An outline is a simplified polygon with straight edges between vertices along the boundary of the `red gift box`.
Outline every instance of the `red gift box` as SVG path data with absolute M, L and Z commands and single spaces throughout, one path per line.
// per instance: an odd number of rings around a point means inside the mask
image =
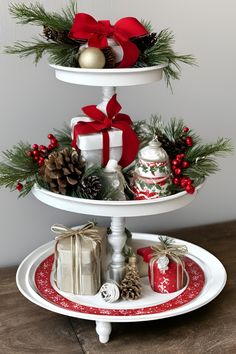
M 161 252 L 159 247 L 158 251 L 152 246 L 148 247 L 137 249 L 137 254 L 143 257 L 143 260 L 148 263 L 148 267 L 149 281 L 152 288 L 155 292 L 164 293 L 170 293 L 175 292 L 183 288 L 185 281 L 184 270 L 185 268 L 183 259 L 175 255 L 171 252 L 168 255 L 168 248 L 166 252 L 164 248 Z M 185 246 L 177 246 L 182 248 L 185 254 L 187 250 Z M 176 247 L 175 245 L 171 247 Z

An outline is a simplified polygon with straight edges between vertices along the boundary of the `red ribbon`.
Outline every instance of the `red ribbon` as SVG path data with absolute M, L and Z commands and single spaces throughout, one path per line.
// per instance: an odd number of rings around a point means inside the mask
M 139 51 L 136 45 L 130 41 L 131 38 L 136 37 L 147 35 L 148 33 L 144 26 L 134 17 L 126 17 L 121 19 L 116 22 L 114 26 L 110 24 L 110 20 L 104 20 L 98 21 L 88 14 L 84 13 L 80 13 L 75 16 L 73 25 L 69 34 L 69 38 L 76 40 L 88 40 L 88 46 L 99 48 L 103 48 L 108 46 L 108 42 L 107 38 L 113 38 L 122 47 L 123 53 L 123 59 L 118 65 L 119 68 L 131 67 L 135 64 L 137 60 L 139 55 Z
M 137 136 L 133 130 L 131 126 L 132 122 L 129 116 L 125 114 L 119 113 L 122 107 L 121 107 L 116 98 L 116 93 L 109 101 L 106 108 L 107 114 L 105 114 L 94 105 L 87 106 L 82 108 L 83 112 L 89 117 L 94 120 L 90 122 L 85 122 L 81 121 L 76 124 L 74 128 L 74 136 L 72 144 L 73 147 L 76 147 L 77 136 L 81 135 L 102 132 L 103 136 L 103 166 L 106 166 L 109 160 L 109 137 L 108 130 L 112 128 L 116 128 L 122 130 L 123 150 L 121 159 L 118 163 L 123 167 L 128 166 L 135 158 L 138 152 L 139 146 L 139 141 Z

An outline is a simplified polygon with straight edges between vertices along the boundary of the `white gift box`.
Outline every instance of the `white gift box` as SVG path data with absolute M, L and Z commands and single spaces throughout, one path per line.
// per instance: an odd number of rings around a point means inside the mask
M 103 137 L 102 132 L 98 132 L 100 133 L 96 133 L 80 135 L 77 138 L 76 145 L 81 151 L 82 156 L 86 159 L 88 167 L 95 164 L 99 164 L 102 165 L 103 155 Z M 122 136 L 123 132 L 121 130 L 114 128 L 110 128 L 112 129 L 108 130 L 110 148 L 109 153 L 109 159 L 113 159 L 117 161 L 121 159 L 123 147 L 123 140 Z M 71 119 L 72 140 L 74 136 L 74 129 L 75 125 L 79 122 L 89 122 L 94 121 L 86 116 L 80 116 Z

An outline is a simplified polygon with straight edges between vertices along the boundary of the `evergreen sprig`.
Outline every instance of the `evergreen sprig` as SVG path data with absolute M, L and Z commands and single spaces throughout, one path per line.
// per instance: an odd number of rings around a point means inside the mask
M 78 51 L 79 46 L 65 43 L 52 42 L 48 41 L 44 41 L 36 38 L 33 42 L 28 42 L 24 41 L 20 42 L 15 42 L 13 46 L 7 46 L 4 53 L 11 54 L 17 54 L 21 58 L 25 58 L 29 56 L 34 55 L 34 63 L 37 64 L 41 59 L 44 54 L 49 54 L 49 62 L 57 65 L 68 66 L 76 66 L 78 65 L 75 58 Z
M 172 32 L 168 29 L 164 29 L 158 34 L 156 43 L 152 47 L 145 50 L 143 54 L 141 54 L 136 64 L 136 67 L 142 67 L 158 65 L 165 65 L 163 70 L 167 85 L 171 87 L 170 80 L 173 79 L 173 80 L 180 79 L 181 73 L 181 68 L 179 63 L 184 63 L 190 65 L 196 65 L 196 59 L 191 55 L 182 55 L 175 52 L 172 47 L 174 43 L 174 36 Z
M 151 23 L 152 22 L 144 19 L 141 19 L 141 23 L 149 33 L 153 32 L 153 28 Z
M 70 30 L 72 26 L 74 19 L 75 15 L 77 12 L 77 5 L 76 1 L 71 0 L 64 10 L 63 9 L 61 14 L 54 12 L 49 12 L 45 10 L 44 6 L 37 2 L 36 4 L 30 3 L 32 4 L 27 5 L 23 3 L 14 4 L 10 4 L 9 11 L 13 18 L 17 19 L 17 24 L 30 24 L 40 26 L 47 26 L 56 30 L 61 31 Z
M 11 190 L 15 190 L 18 182 L 22 181 L 26 182 L 20 194 L 20 196 L 26 195 L 31 189 L 36 180 L 36 176 L 38 169 L 38 167 L 31 157 L 27 156 L 27 153 L 30 149 L 30 144 L 21 142 L 19 144 L 15 145 L 12 149 L 2 152 L 2 160 L 0 163 L 0 187 L 5 187 Z
M 163 126 L 161 120 L 159 120 L 160 122 L 160 129 L 161 131 L 162 129 L 162 133 L 166 135 L 166 136 L 169 140 L 174 142 L 177 139 L 183 134 L 184 128 L 186 125 L 183 119 L 171 118 L 169 122 L 168 122 L 166 126 Z M 188 136 L 189 134 L 192 138 L 194 145 L 199 143 L 200 141 L 200 137 L 190 129 L 188 132 Z
M 67 124 L 66 123 L 62 129 L 54 129 L 55 134 L 54 135 L 57 140 L 58 140 L 58 145 L 59 143 L 60 148 L 64 148 L 66 147 L 70 148 L 71 146 L 72 141 L 71 134 L 71 129 L 69 125 Z
M 70 1 L 66 8 L 62 10 L 61 14 L 53 12 L 47 12 L 43 6 L 39 3 L 27 5 L 22 3 L 18 4 L 11 4 L 9 10 L 12 16 L 17 19 L 19 24 L 30 24 L 49 28 L 62 34 L 58 38 L 58 40 L 54 40 L 46 38 L 44 41 L 41 37 L 35 38 L 31 41 L 16 41 L 12 46 L 8 46 L 4 49 L 6 54 L 14 54 L 19 55 L 20 58 L 24 58 L 33 55 L 35 64 L 39 62 L 44 54 L 49 55 L 49 62 L 58 65 L 73 67 L 79 66 L 76 57 L 80 44 L 75 41 L 69 40 L 67 35 L 72 27 L 75 15 L 77 12 L 77 5 L 75 1 Z
M 230 139 L 218 138 L 215 143 L 198 145 L 194 145 L 192 148 L 188 149 L 185 155 L 186 159 L 190 162 L 190 167 L 186 170 L 185 175 L 193 179 L 194 180 L 198 179 L 200 181 L 206 177 L 219 171 L 219 167 L 215 157 L 223 157 L 227 154 L 233 153 L 233 147 Z
M 218 138 L 216 142 L 214 143 L 200 145 L 196 145 L 189 149 L 188 150 L 185 155 L 188 160 L 192 161 L 196 161 L 196 159 L 204 159 L 209 156 L 212 155 L 222 157 L 226 154 L 234 152 L 233 151 L 233 146 L 230 139 Z

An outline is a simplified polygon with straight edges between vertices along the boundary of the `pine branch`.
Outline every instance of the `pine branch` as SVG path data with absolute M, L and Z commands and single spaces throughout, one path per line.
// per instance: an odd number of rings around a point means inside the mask
M 148 21 L 144 19 L 141 19 L 140 23 L 141 21 L 141 23 L 149 33 L 153 32 L 153 30 L 152 26 L 151 21 Z
M 179 137 L 184 135 L 183 131 L 186 126 L 185 122 L 181 119 L 173 118 L 171 118 L 169 123 L 165 126 L 163 128 L 163 132 L 167 137 L 170 141 L 174 141 L 179 138 Z M 199 143 L 200 143 L 200 137 L 196 134 L 190 129 L 188 132 L 188 136 L 191 136 L 192 139 L 194 144 L 195 145 Z
M 168 29 L 164 29 L 158 34 L 156 43 L 150 48 L 145 50 L 143 54 L 141 54 L 135 66 L 137 67 L 141 67 L 159 65 L 166 65 L 163 70 L 167 84 L 167 86 L 171 87 L 170 80 L 173 79 L 179 79 L 181 74 L 181 69 L 179 63 L 180 62 L 190 65 L 196 65 L 195 58 L 191 55 L 182 55 L 175 53 L 171 46 L 174 44 L 174 36 L 172 32 Z
M 212 158 L 199 158 L 201 159 L 197 159 L 187 170 L 186 168 L 184 175 L 185 175 L 189 177 L 193 180 L 198 179 L 203 179 L 208 176 L 215 173 L 220 170 L 216 161 Z
M 17 145 L 13 146 L 13 148 L 2 153 L 3 157 L 3 161 L 0 164 L 0 187 L 4 186 L 8 187 L 12 190 L 15 189 L 16 185 L 19 181 L 24 181 L 29 182 L 35 179 L 35 175 L 38 170 L 38 165 L 34 162 L 32 158 L 27 156 L 27 152 L 32 147 L 28 144 L 21 142 Z
M 164 248 L 170 246 L 173 242 L 173 238 L 172 238 L 168 236 L 162 236 L 164 235 L 158 237 L 158 238 L 160 242 Z
M 35 56 L 34 61 L 36 65 L 46 52 L 49 56 L 49 62 L 57 65 L 68 66 L 77 66 L 76 58 L 76 54 L 78 51 L 79 46 L 72 45 L 64 43 L 48 42 L 39 39 L 35 39 L 34 42 L 15 42 L 13 46 L 6 47 L 5 53 L 10 54 L 17 54 L 20 58 L 24 58 L 33 55 Z
M 54 134 L 56 138 L 58 141 L 60 148 L 62 148 L 66 147 L 71 148 L 72 139 L 71 136 L 71 129 L 69 125 L 65 123 L 64 128 L 60 129 L 54 129 L 55 134 Z
M 43 6 L 39 3 L 27 5 L 22 3 L 18 4 L 10 4 L 9 11 L 13 18 L 17 19 L 19 24 L 31 24 L 39 26 L 44 26 L 46 25 L 54 29 L 59 31 L 70 30 L 72 26 L 75 15 L 77 12 L 77 6 L 75 1 L 70 1 L 68 6 L 62 10 L 62 15 L 54 12 L 47 12 Z
M 221 156 L 225 156 L 225 154 L 228 154 L 233 152 L 233 147 L 230 139 L 218 138 L 216 142 L 216 143 L 209 144 L 199 145 L 194 146 L 186 152 L 186 158 L 190 161 L 195 161 L 196 159 L 203 158 L 203 159 L 210 155 Z

